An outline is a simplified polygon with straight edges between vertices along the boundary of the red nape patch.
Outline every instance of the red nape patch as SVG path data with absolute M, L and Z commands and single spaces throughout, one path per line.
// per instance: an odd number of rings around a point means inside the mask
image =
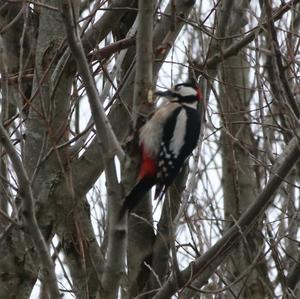
M 157 168 L 155 160 L 147 154 L 147 153 L 143 148 L 142 151 L 142 161 L 140 170 L 138 178 L 140 179 L 146 176 L 150 176 L 151 177 L 156 175 L 156 170 Z

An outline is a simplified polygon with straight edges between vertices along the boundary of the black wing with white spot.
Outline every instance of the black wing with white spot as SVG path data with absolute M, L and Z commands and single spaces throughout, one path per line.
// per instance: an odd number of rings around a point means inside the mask
M 189 156 L 196 145 L 199 137 L 200 129 L 200 119 L 197 110 L 183 106 L 181 106 L 174 111 L 167 120 L 164 128 L 162 142 L 160 148 L 159 157 L 157 163 L 158 168 L 157 171 L 157 185 L 155 195 L 156 199 L 165 189 L 171 185 L 187 157 Z
M 157 198 L 163 189 L 164 186 L 168 187 L 172 182 L 177 174 L 178 162 L 174 152 L 171 148 L 171 141 L 174 136 L 177 118 L 181 111 L 183 107 L 178 107 L 169 117 L 166 122 L 164 128 L 161 146 L 157 163 L 157 185 L 155 194 L 155 198 Z

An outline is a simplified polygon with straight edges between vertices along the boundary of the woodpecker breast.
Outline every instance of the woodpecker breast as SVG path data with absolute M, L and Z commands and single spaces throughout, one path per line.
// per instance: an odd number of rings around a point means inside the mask
M 146 124 L 141 128 L 140 135 L 140 144 L 150 157 L 151 156 L 154 160 L 158 157 L 163 136 L 164 126 L 168 118 L 172 115 L 174 111 L 180 107 L 180 104 L 176 103 L 168 103 L 162 107 L 157 110 L 150 120 L 148 120 Z

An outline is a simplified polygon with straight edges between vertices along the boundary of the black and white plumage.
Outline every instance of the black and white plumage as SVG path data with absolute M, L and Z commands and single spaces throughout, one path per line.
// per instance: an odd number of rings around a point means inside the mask
M 151 118 L 141 129 L 140 134 L 140 142 L 142 158 L 138 181 L 131 191 L 126 197 L 120 212 L 120 218 L 128 211 L 131 211 L 151 188 L 152 186 L 156 185 L 155 199 L 163 194 L 172 183 L 187 157 L 188 157 L 196 146 L 199 137 L 201 124 L 200 117 L 197 109 L 197 105 L 202 99 L 202 94 L 199 88 L 192 84 L 188 83 L 176 84 L 172 89 L 162 92 L 156 92 L 157 95 L 167 98 L 169 102 L 158 109 Z

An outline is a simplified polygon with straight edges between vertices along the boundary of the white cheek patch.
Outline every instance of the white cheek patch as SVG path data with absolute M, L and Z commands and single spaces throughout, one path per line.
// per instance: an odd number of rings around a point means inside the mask
M 194 88 L 186 86 L 182 86 L 180 90 L 179 89 L 179 94 L 184 97 L 187 96 L 197 96 L 197 92 Z

